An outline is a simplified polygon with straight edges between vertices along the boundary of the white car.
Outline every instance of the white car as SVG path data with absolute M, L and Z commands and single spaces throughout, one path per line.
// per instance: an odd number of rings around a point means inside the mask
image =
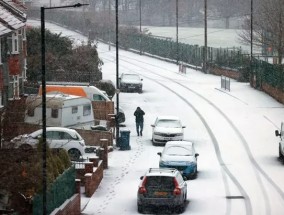
M 70 157 L 71 160 L 77 160 L 79 159 L 81 155 L 85 154 L 85 148 L 86 150 L 85 142 L 84 140 L 76 130 L 67 128 L 59 127 L 47 127 L 46 130 L 46 139 L 48 144 L 50 148 L 61 148 L 65 149 L 68 153 Z M 11 142 L 15 148 L 26 148 L 24 149 L 32 148 L 36 148 L 40 138 L 42 137 L 42 129 L 36 131 L 29 134 L 26 134 L 20 135 L 12 139 Z
M 184 130 L 185 126 L 182 125 L 181 121 L 178 117 L 174 116 L 158 116 L 155 121 L 155 123 L 151 125 L 153 127 L 152 132 L 152 139 L 153 145 L 164 145 L 169 141 L 179 141 L 183 140 L 184 136 Z

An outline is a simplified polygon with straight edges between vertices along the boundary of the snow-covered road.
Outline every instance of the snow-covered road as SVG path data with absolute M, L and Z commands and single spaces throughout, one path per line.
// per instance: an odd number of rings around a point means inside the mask
M 158 167 L 158 152 L 162 151 L 162 147 L 156 147 L 152 145 L 151 140 L 152 125 L 157 115 L 175 115 L 180 117 L 185 125 L 185 139 L 193 141 L 199 154 L 198 163 L 198 177 L 194 180 L 188 180 L 188 204 L 184 213 L 216 215 L 223 214 L 231 215 L 248 214 L 265 215 L 270 214 L 277 215 L 283 214 L 284 208 L 284 176 L 283 165 L 278 159 L 278 139 L 274 134 L 274 129 L 279 129 L 280 123 L 284 115 L 284 106 L 262 92 L 252 89 L 248 83 L 241 83 L 231 80 L 231 92 L 226 91 L 220 88 L 220 77 L 211 75 L 188 69 L 186 74 L 178 74 L 178 66 L 170 63 L 120 50 L 119 55 L 119 73 L 127 72 L 138 73 L 143 77 L 143 93 L 120 93 L 120 105 L 126 113 L 126 128 L 131 130 L 130 139 L 131 150 L 123 151 L 116 149 L 109 154 L 109 167 L 104 173 L 104 177 L 98 189 L 91 198 L 87 198 L 82 195 L 82 214 L 100 214 L 104 215 L 121 214 L 137 214 L 136 195 L 140 177 L 150 167 Z M 115 47 L 109 50 L 107 45 L 98 43 L 99 56 L 104 62 L 102 69 L 104 79 L 109 79 L 116 83 Z M 138 105 L 146 112 L 143 137 L 136 137 L 135 122 L 133 114 Z M 63 29 L 61 34 L 68 35 L 77 40 L 86 39 L 79 34 Z M 52 30 L 61 31 L 59 27 L 47 24 L 46 27 Z

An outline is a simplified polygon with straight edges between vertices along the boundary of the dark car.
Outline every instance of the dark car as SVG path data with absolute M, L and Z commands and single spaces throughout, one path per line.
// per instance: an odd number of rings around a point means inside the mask
M 184 180 L 181 174 L 177 169 L 171 168 L 150 168 L 145 175 L 140 178 L 141 180 L 140 184 L 138 188 L 137 197 L 137 205 L 139 213 L 144 213 L 145 210 L 150 207 L 163 206 L 169 207 L 170 209 L 174 209 L 176 212 L 180 213 L 184 211 L 185 204 L 187 197 L 187 184 Z
M 142 81 L 143 79 L 137 74 L 130 74 L 124 73 L 120 76 L 119 80 L 120 86 L 120 91 L 123 92 L 135 92 L 142 93 L 142 88 L 143 86 Z

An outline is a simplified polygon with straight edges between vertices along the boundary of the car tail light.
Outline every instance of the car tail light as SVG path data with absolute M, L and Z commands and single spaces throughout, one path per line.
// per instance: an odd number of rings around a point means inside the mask
M 139 187 L 138 193 L 141 194 L 146 194 L 147 192 L 145 185 L 146 183 L 147 177 L 145 176 L 142 183 L 141 187 Z
M 180 195 L 181 194 L 181 190 L 176 179 L 177 178 L 174 178 L 174 182 L 175 188 L 173 192 L 174 195 Z

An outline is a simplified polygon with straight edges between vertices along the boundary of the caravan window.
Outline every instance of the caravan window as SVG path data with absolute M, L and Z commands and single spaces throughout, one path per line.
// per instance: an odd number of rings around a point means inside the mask
M 73 106 L 72 109 L 72 114 L 74 114 L 78 112 L 78 106 Z
M 58 109 L 52 109 L 51 112 L 51 117 L 54 118 L 58 118 Z
M 91 105 L 87 105 L 83 106 L 83 116 L 86 116 L 91 115 Z
M 106 99 L 102 96 L 97 94 L 93 94 L 93 101 L 105 101 Z

